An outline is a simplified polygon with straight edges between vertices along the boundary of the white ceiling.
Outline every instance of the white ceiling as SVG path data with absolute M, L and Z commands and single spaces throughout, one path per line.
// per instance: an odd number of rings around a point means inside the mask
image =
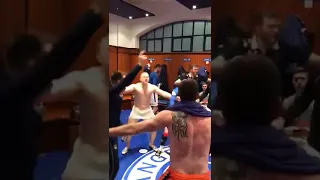
M 211 16 L 211 7 L 197 10 L 191 10 L 187 8 L 175 0 L 123 0 L 135 6 L 155 14 L 155 16 L 160 16 L 174 13 L 175 14 L 187 14 L 194 13 L 201 14 L 204 16 Z

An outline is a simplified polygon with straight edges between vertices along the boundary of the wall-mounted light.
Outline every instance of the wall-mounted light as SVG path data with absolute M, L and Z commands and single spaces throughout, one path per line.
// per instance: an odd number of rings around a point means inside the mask
M 149 62 L 151 63 L 156 59 L 153 58 L 149 58 Z
M 193 5 L 192 8 L 195 9 L 198 7 L 195 5 Z

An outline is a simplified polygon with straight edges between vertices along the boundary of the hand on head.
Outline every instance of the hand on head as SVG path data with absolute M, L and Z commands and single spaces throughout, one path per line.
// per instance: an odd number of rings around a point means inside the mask
M 145 51 L 144 50 L 140 52 L 138 56 L 138 63 L 141 65 L 143 65 L 147 63 L 147 57 L 148 59 L 147 55 L 144 55 Z

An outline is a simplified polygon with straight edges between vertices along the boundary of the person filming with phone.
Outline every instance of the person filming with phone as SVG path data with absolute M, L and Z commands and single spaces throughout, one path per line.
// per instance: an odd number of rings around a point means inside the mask
M 316 156 L 320 157 L 319 153 L 317 152 L 312 148 L 310 146 L 307 141 L 307 139 L 309 135 L 309 131 L 314 101 L 312 101 L 309 105 L 309 107 L 297 118 L 295 120 L 292 125 L 285 128 L 284 129 L 285 132 L 290 136 L 292 140 L 296 141 L 298 145 L 305 149 L 310 153 L 315 155 Z M 296 68 L 293 74 L 292 81 L 293 87 L 294 85 L 295 92 L 294 94 L 284 99 L 283 104 L 283 108 L 286 110 L 294 103 L 295 99 L 299 97 L 302 93 L 308 81 L 309 75 L 307 71 L 303 68 L 299 67 L 300 68 Z

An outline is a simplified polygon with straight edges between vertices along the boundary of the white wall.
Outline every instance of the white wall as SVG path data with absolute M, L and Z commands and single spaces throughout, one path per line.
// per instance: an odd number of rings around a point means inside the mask
M 110 14 L 109 17 L 109 45 L 116 45 L 131 48 L 139 48 L 139 37 L 145 33 L 157 27 L 162 26 L 166 24 L 178 21 L 189 20 L 211 20 L 211 8 L 208 8 L 196 10 L 190 10 L 183 6 L 177 1 L 149 1 L 147 2 L 141 3 L 134 5 L 139 7 L 155 14 L 156 16 L 131 20 L 120 17 Z M 118 43 L 117 40 L 117 24 L 119 24 L 118 33 Z
M 110 14 L 109 15 L 109 45 L 119 46 L 123 47 L 134 48 L 135 46 L 130 44 L 132 41 L 132 27 L 129 20 Z

